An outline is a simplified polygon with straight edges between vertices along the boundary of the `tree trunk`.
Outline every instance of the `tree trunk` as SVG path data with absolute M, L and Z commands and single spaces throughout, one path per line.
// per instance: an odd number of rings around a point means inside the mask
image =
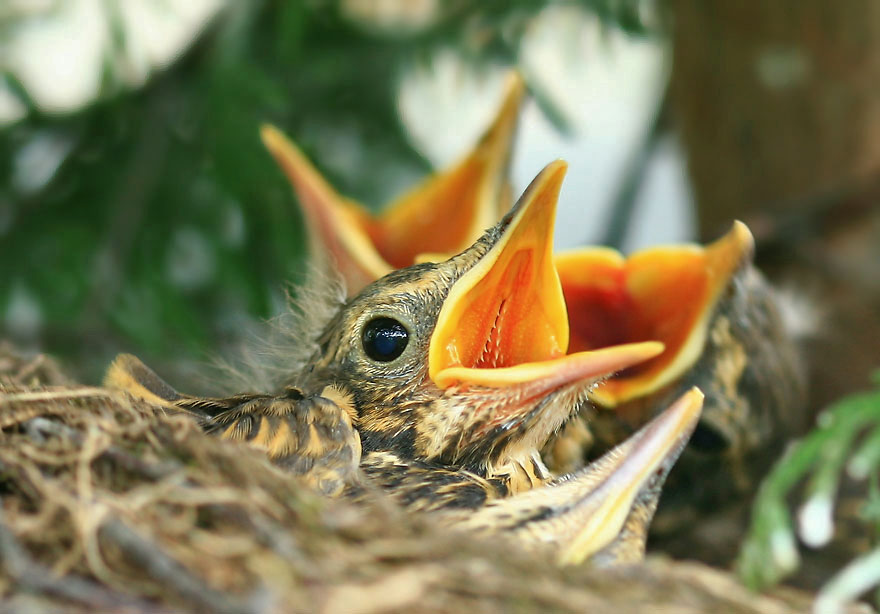
M 743 219 L 756 234 L 758 266 L 778 285 L 791 290 L 788 310 L 809 368 L 809 407 L 791 409 L 814 414 L 832 401 L 869 386 L 869 372 L 880 367 L 880 85 L 880 2 L 869 0 L 834 2 L 826 0 L 742 0 L 738 1 L 672 0 L 674 60 L 671 89 L 673 115 L 686 152 L 702 240 L 712 240 L 725 231 L 734 219 Z M 707 529 L 681 544 L 686 555 L 726 564 L 738 548 L 740 529 L 729 529 L 745 517 L 738 519 L 721 518 L 703 523 Z M 809 565 L 813 569 L 837 569 L 858 551 L 856 541 L 845 540 L 839 552 L 825 549 L 810 558 L 821 558 L 824 566 Z M 803 570 L 793 581 L 805 585 L 817 585 L 818 579 Z
M 761 218 L 801 212 L 847 195 L 880 171 L 880 4 L 874 0 L 854 0 L 842 3 L 825 0 L 744 0 L 736 2 L 707 2 L 703 0 L 673 0 L 674 38 L 673 100 L 699 207 L 701 238 L 713 239 L 738 217 L 760 226 Z

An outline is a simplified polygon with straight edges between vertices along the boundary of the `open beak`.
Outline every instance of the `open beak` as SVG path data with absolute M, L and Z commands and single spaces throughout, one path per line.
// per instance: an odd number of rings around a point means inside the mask
M 697 423 L 702 409 L 703 394 L 694 387 L 657 417 L 617 447 L 584 469 L 537 488 L 495 501 L 473 513 L 467 522 L 472 528 L 495 532 L 505 532 L 526 547 L 551 550 L 560 564 L 577 564 L 589 559 L 599 565 L 626 563 L 641 560 L 648 528 L 667 474 L 679 456 Z
M 719 300 L 735 275 L 751 257 L 754 241 L 747 227 L 737 221 L 729 233 L 714 243 L 705 247 L 691 245 L 661 247 L 644 250 L 625 258 L 616 251 L 605 248 L 587 248 L 558 254 L 555 261 L 567 303 L 571 331 L 569 351 L 593 350 L 625 343 L 652 340 L 663 342 L 665 349 L 662 354 L 602 383 L 590 394 L 593 400 L 606 407 L 614 407 L 629 400 L 650 394 L 678 378 L 694 364 L 701 354 L 713 314 Z
M 309 238 L 312 258 L 320 262 L 330 261 L 329 265 L 337 267 L 352 293 L 376 279 L 390 272 L 392 268 L 376 251 L 364 229 L 371 216 L 361 204 L 340 195 L 308 160 L 299 148 L 274 126 L 263 124 L 260 130 L 262 140 L 292 184 L 303 212 Z
M 489 250 L 480 256 L 476 263 L 453 284 L 440 312 L 429 346 L 429 376 L 439 388 L 477 386 L 490 387 L 528 386 L 534 398 L 567 384 L 587 380 L 593 381 L 657 355 L 663 350 L 662 344 L 650 341 L 607 348 L 597 351 L 567 353 L 569 342 L 568 316 L 561 286 L 553 261 L 552 242 L 556 203 L 567 165 L 559 160 L 547 166 L 532 183 L 499 227 L 503 229 Z M 455 259 L 469 259 L 469 250 Z
M 514 73 L 509 78 L 503 102 L 495 119 L 474 149 L 452 167 L 431 177 L 374 217 L 363 205 L 339 195 L 309 162 L 299 149 L 274 127 L 265 124 L 261 129 L 262 140 L 291 182 L 303 209 L 315 256 L 322 258 L 329 253 L 347 282 L 349 293 L 353 295 L 366 285 L 396 268 L 402 268 L 426 259 L 443 259 L 464 249 L 475 241 L 486 228 L 494 224 L 510 204 L 510 188 L 507 177 L 510 155 L 524 86 L 520 77 Z

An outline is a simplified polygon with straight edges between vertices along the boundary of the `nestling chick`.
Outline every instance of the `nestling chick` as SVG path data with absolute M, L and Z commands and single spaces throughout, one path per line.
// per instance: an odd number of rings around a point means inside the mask
M 341 482 L 355 495 L 358 485 L 339 477 L 353 475 L 358 463 L 363 474 L 411 509 L 433 510 L 441 520 L 462 528 L 506 535 L 526 546 L 552 550 L 561 563 L 575 563 L 591 557 L 603 563 L 638 559 L 643 554 L 644 536 L 664 478 L 698 420 L 703 395 L 693 390 L 613 453 L 576 474 L 553 479 L 537 452 L 550 435 L 576 412 L 596 380 L 662 353 L 662 343 L 647 342 L 567 354 L 569 333 L 565 304 L 552 258 L 552 234 L 555 206 L 566 165 L 559 162 L 549 165 L 534 181 L 512 211 L 464 252 L 442 263 L 426 263 L 395 271 L 372 284 L 339 311 L 320 336 L 318 352 L 300 373 L 292 373 L 288 383 L 298 388 L 278 395 L 248 395 L 222 400 L 182 398 L 143 366 L 137 374 L 130 359 L 119 360 L 110 370 L 107 381 L 172 407 L 199 412 L 206 427 L 230 439 L 246 441 L 267 450 L 270 457 L 299 474 L 320 476 L 313 481 L 326 492 L 337 492 Z M 329 450 L 331 462 L 314 451 Z
M 699 386 L 708 396 L 692 448 L 678 465 L 686 466 L 700 497 L 689 484 L 681 488 L 685 499 L 707 503 L 741 491 L 767 466 L 760 459 L 761 452 L 801 429 L 805 394 L 805 379 L 795 346 L 777 312 L 773 291 L 751 265 L 754 240 L 745 225 L 737 222 L 726 236 L 707 246 L 685 244 L 650 248 L 625 257 L 615 250 L 599 247 L 580 248 L 556 254 L 554 260 L 562 284 L 571 328 L 570 352 L 647 340 L 664 342 L 664 353 L 641 366 L 615 374 L 590 395 L 596 406 L 614 411 L 591 412 L 589 431 L 582 420 L 575 420 L 542 452 L 546 463 L 558 471 L 571 471 L 583 465 L 586 455 L 596 456 L 624 439 L 691 386 Z M 314 260 L 325 264 L 333 260 L 353 291 L 395 268 L 430 259 L 439 261 L 463 248 L 481 229 L 497 220 L 507 208 L 507 173 L 517 112 L 523 95 L 522 81 L 512 74 L 501 109 L 482 139 L 459 163 L 439 173 L 376 216 L 335 192 L 292 143 L 272 127 L 263 128 L 263 141 L 293 185 L 307 223 Z

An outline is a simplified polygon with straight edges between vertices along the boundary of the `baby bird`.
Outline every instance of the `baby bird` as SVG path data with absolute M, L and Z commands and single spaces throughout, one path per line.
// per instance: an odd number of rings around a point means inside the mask
M 605 247 L 584 247 L 555 254 L 554 259 L 568 310 L 571 352 L 647 340 L 662 341 L 665 351 L 643 365 L 617 373 L 593 390 L 583 419 L 569 421 L 564 436 L 555 437 L 542 456 L 557 471 L 570 471 L 622 441 L 690 387 L 698 385 L 707 397 L 699 426 L 675 473 L 682 477 L 679 502 L 669 519 L 691 519 L 679 511 L 697 502 L 708 511 L 748 490 L 768 468 L 767 452 L 803 428 L 806 384 L 797 346 L 780 315 L 776 294 L 752 265 L 754 239 L 746 226 L 736 221 L 727 235 L 708 245 L 683 244 L 652 247 L 626 256 Z M 456 164 L 434 175 L 377 214 L 337 193 L 295 146 L 273 127 L 263 127 L 263 142 L 290 181 L 304 215 L 314 263 L 323 269 L 331 262 L 343 276 L 352 295 L 390 270 L 429 260 L 440 261 L 461 250 L 504 213 L 509 205 L 507 175 L 516 120 L 524 93 L 523 81 L 512 73 L 496 117 L 477 145 Z
M 271 395 L 248 394 L 226 399 L 199 399 L 178 394 L 133 357 L 119 357 L 108 373 L 107 384 L 198 416 L 209 431 L 262 448 L 274 462 L 302 476 L 328 494 L 359 494 L 361 480 L 371 480 L 411 510 L 428 511 L 451 526 L 484 534 L 504 535 L 527 548 L 549 550 L 560 563 L 578 563 L 588 559 L 601 564 L 638 560 L 643 554 L 645 535 L 665 477 L 698 421 L 703 395 L 694 388 L 622 444 L 591 465 L 572 474 L 554 478 L 541 460 L 539 449 L 580 408 L 596 381 L 662 353 L 663 344 L 649 341 L 568 354 L 569 332 L 566 308 L 552 256 L 552 234 L 557 198 L 566 166 L 556 161 L 542 171 L 507 216 L 461 253 L 441 263 L 423 263 L 392 272 L 367 287 L 334 315 L 317 340 L 317 351 L 299 372 L 291 373 L 283 393 Z

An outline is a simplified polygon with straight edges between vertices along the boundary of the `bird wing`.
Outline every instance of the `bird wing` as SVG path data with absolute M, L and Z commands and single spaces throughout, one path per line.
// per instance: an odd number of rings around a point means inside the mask
M 240 441 L 264 451 L 274 464 L 300 477 L 319 492 L 332 496 L 341 494 L 347 485 L 357 480 L 361 453 L 361 441 L 348 412 L 333 400 L 317 395 L 307 397 L 291 386 L 278 395 L 256 394 L 241 394 L 224 398 L 196 397 L 179 393 L 133 355 L 123 354 L 115 359 L 105 377 L 104 386 L 123 390 L 168 409 L 194 416 L 205 431 L 233 441 Z
M 390 451 L 369 451 L 362 459 L 361 469 L 371 483 L 377 485 L 407 510 L 422 512 L 429 511 L 462 512 L 466 515 L 479 508 L 491 500 L 504 496 L 505 490 L 495 480 L 488 480 L 468 471 L 460 469 L 449 469 L 439 465 L 402 458 Z

